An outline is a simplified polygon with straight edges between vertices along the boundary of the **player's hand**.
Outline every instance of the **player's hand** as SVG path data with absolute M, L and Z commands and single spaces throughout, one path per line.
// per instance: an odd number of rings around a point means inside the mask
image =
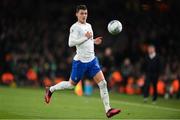
M 102 42 L 103 37 L 98 37 L 94 39 L 94 43 L 97 45 L 101 44 Z
M 91 38 L 92 38 L 92 33 L 90 32 L 86 32 L 85 35 L 88 39 Z

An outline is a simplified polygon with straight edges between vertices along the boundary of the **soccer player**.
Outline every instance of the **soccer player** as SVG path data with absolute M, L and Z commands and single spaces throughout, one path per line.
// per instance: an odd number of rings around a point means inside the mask
M 107 83 L 101 70 L 100 67 L 97 57 L 95 57 L 94 46 L 94 44 L 99 45 L 102 41 L 102 37 L 93 38 L 93 32 L 92 28 L 90 24 L 86 22 L 88 14 L 87 7 L 84 5 L 78 5 L 76 9 L 76 12 L 77 22 L 72 25 L 70 29 L 69 41 L 68 43 L 70 47 L 76 46 L 76 54 L 74 57 L 72 65 L 72 69 L 69 81 L 64 81 L 57 84 L 48 88 L 46 88 L 45 101 L 47 103 L 49 103 L 52 95 L 56 90 L 68 89 L 72 89 L 83 77 L 85 75 L 86 75 L 90 78 L 94 78 L 93 79 L 97 84 L 99 86 L 100 92 L 101 97 L 103 102 L 107 118 L 108 117 L 109 118 L 119 113 L 122 110 L 111 108 L 109 100 L 109 96 L 107 88 Z

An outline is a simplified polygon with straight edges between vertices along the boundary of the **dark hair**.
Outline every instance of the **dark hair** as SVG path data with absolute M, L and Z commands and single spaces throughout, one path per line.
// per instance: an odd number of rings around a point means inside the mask
M 148 47 L 154 47 L 155 49 L 155 45 L 153 44 L 149 44 Z
M 79 10 L 87 10 L 87 9 L 86 5 L 77 5 L 76 8 L 76 12 L 79 12 Z

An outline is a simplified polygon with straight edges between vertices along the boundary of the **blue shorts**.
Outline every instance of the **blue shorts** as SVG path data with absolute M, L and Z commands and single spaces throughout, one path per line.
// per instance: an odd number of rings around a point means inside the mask
M 78 61 L 74 60 L 73 61 L 72 65 L 71 78 L 75 83 L 78 83 L 81 79 L 82 81 L 82 79 L 85 74 L 88 78 L 92 78 L 101 70 L 98 59 L 95 57 L 93 60 L 87 63 L 84 63 L 79 60 Z

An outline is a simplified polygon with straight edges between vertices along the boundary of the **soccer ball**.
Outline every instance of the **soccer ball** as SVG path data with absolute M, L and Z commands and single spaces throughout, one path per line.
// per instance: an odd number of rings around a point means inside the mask
M 122 25 L 120 21 L 116 20 L 111 20 L 113 21 L 110 21 L 108 25 L 108 29 L 109 33 L 112 33 L 110 34 L 115 35 L 121 32 L 122 30 Z

